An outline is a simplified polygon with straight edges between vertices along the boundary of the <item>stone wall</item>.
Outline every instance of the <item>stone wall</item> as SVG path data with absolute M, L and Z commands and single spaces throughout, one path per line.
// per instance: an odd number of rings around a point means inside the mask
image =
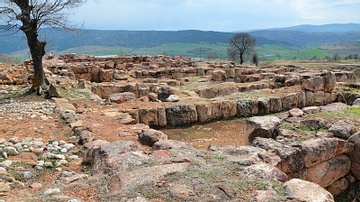
M 299 92 L 297 93 L 292 93 L 281 97 L 277 97 L 254 99 L 223 100 L 213 101 L 205 101 L 192 104 L 185 104 L 177 103 L 167 104 L 159 115 L 159 108 L 133 109 L 131 110 L 134 117 L 140 117 L 139 123 L 149 124 L 154 127 L 165 127 L 164 123 L 170 126 L 180 126 L 198 123 L 205 123 L 213 120 L 235 118 L 248 117 L 267 114 L 271 113 L 275 113 L 298 107 L 313 106 L 314 104 L 323 105 L 343 100 L 343 96 L 336 93 L 322 93 L 321 96 L 309 96 L 304 92 Z M 159 120 L 159 116 L 161 116 L 161 120 Z M 162 112 L 165 110 L 166 113 Z
M 351 184 L 360 179 L 360 169 L 357 163 L 358 159 L 360 143 L 358 140 L 360 139 L 360 133 L 356 133 L 348 139 L 332 138 L 311 139 L 296 145 L 291 146 L 291 145 L 279 142 L 269 137 L 266 138 L 256 137 L 252 143 L 253 146 L 262 148 L 268 151 L 267 155 L 262 156 L 262 158 L 270 163 L 275 165 L 289 176 L 289 178 L 298 178 L 316 183 L 325 188 L 335 196 L 345 190 Z

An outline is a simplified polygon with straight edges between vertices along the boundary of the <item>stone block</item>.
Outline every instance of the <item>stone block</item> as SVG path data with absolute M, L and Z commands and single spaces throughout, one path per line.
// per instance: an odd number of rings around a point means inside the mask
M 308 168 L 307 175 L 307 180 L 318 184 L 323 187 L 327 187 L 334 183 L 337 180 L 343 177 L 349 173 L 350 171 L 351 166 L 351 162 L 349 158 L 345 155 L 339 155 L 329 160 L 316 165 L 312 167 Z
M 304 155 L 304 159 L 305 167 L 309 168 L 335 157 L 335 156 L 346 153 L 349 153 L 353 151 L 355 147 L 353 143 L 344 141 L 344 140 L 339 139 L 335 138 L 325 138 L 321 139 L 318 139 L 308 140 L 302 143 L 302 148 Z
M 168 125 L 173 126 L 180 126 L 190 124 L 197 122 L 198 116 L 197 118 L 197 113 L 195 105 L 189 104 L 177 104 L 175 105 L 170 105 L 166 107 L 166 113 L 167 121 Z

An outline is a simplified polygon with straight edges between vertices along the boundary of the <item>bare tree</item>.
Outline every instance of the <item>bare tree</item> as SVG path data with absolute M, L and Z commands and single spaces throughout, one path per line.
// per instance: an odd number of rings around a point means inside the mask
M 33 85 L 30 92 L 37 92 L 40 96 L 43 91 L 47 89 L 47 85 L 45 81 L 45 77 L 42 63 L 42 59 L 45 53 L 46 40 L 39 40 L 39 31 L 41 27 L 48 27 L 58 29 L 72 30 L 71 26 L 68 23 L 68 15 L 70 10 L 79 6 L 85 0 L 5 0 L 0 5 L 0 15 L 1 19 L 5 24 L 4 29 L 9 32 L 17 31 L 20 30 L 25 34 L 33 63 L 34 71 Z
M 238 33 L 236 34 L 230 38 L 229 42 L 228 53 L 229 58 L 234 61 L 235 60 L 238 58 L 240 60 L 240 64 L 243 64 L 245 56 L 248 55 L 250 55 L 254 50 L 254 48 L 256 44 L 256 39 L 253 37 L 248 33 Z
M 259 57 L 257 53 L 258 52 L 254 52 L 252 56 L 252 60 L 251 58 L 252 63 L 256 65 L 257 67 L 259 64 Z

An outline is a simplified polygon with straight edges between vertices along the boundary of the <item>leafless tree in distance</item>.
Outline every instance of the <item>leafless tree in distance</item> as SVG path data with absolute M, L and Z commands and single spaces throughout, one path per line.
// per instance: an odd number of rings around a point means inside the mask
M 258 52 L 254 52 L 251 59 L 252 63 L 257 66 L 259 65 L 259 57 L 257 53 Z
M 46 90 L 48 86 L 45 81 L 45 77 L 42 63 L 42 59 L 45 53 L 46 40 L 39 40 L 39 32 L 40 28 L 45 27 L 67 30 L 74 30 L 73 26 L 69 25 L 68 18 L 71 10 L 81 5 L 86 0 L 3 0 L 0 4 L 0 15 L 1 19 L 0 22 L 4 25 L 3 29 L 8 32 L 16 32 L 20 30 L 25 34 L 33 63 L 34 75 L 32 86 L 30 92 L 35 92 L 40 95 Z
M 240 60 L 240 64 L 244 64 L 244 59 L 246 55 L 250 55 L 253 52 L 256 45 L 256 39 L 253 37 L 248 33 L 238 33 L 236 34 L 230 38 L 229 42 L 228 53 L 229 59 L 233 60 L 234 62 L 237 58 L 238 59 Z

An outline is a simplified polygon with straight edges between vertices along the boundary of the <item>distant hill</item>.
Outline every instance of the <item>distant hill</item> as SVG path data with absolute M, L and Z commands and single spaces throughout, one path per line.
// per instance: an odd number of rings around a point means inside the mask
M 309 32 L 360 32 L 360 24 L 353 23 L 349 23 L 347 24 L 335 24 L 315 25 L 301 25 L 289 27 L 281 28 L 269 29 L 272 30 L 290 31 Z
M 48 43 L 48 49 L 50 50 L 63 51 L 67 49 L 83 46 L 118 46 L 126 48 L 132 48 L 132 49 L 153 47 L 171 43 L 198 43 L 221 44 L 226 44 L 234 33 L 205 31 L 191 30 L 181 31 L 113 31 L 91 30 L 78 30 L 74 32 L 58 31 L 46 29 L 41 30 L 41 36 L 47 39 Z M 23 38 L 21 32 L 14 36 L 6 36 L 0 37 L 0 43 L 3 44 L 0 48 L 0 53 L 7 54 L 27 48 L 26 42 Z M 257 41 L 258 45 L 282 43 L 273 39 L 268 39 L 258 36 Z
M 266 38 L 270 40 L 277 40 L 282 42 L 285 44 L 291 44 L 296 47 L 303 48 L 318 46 L 322 44 L 333 43 L 353 41 L 360 41 L 360 31 L 356 32 L 317 32 L 304 32 L 298 31 L 276 30 L 264 30 L 260 31 L 255 31 L 250 33 L 256 37 L 261 37 Z
M 210 53 L 215 53 L 219 57 L 226 58 L 226 47 L 230 38 L 235 33 L 225 32 L 203 31 L 194 30 L 174 31 L 135 31 L 115 30 L 111 31 L 107 30 L 78 30 L 74 32 L 59 31 L 47 29 L 40 30 L 40 36 L 48 41 L 47 50 L 54 50 L 58 53 L 72 51 L 77 53 L 102 54 L 159 54 L 167 52 L 173 54 L 183 54 L 192 57 L 195 55 L 201 55 L 202 51 L 206 50 L 205 54 Z M 269 45 L 290 50 L 294 50 L 324 46 L 324 44 L 336 44 L 342 42 L 356 42 L 360 41 L 360 24 L 330 24 L 326 25 L 303 25 L 285 28 L 270 29 L 253 31 L 249 33 L 256 38 L 258 47 Z M 19 32 L 14 35 L 9 36 L 3 35 L 0 31 L 0 54 L 22 57 L 26 52 L 27 46 L 23 33 Z

